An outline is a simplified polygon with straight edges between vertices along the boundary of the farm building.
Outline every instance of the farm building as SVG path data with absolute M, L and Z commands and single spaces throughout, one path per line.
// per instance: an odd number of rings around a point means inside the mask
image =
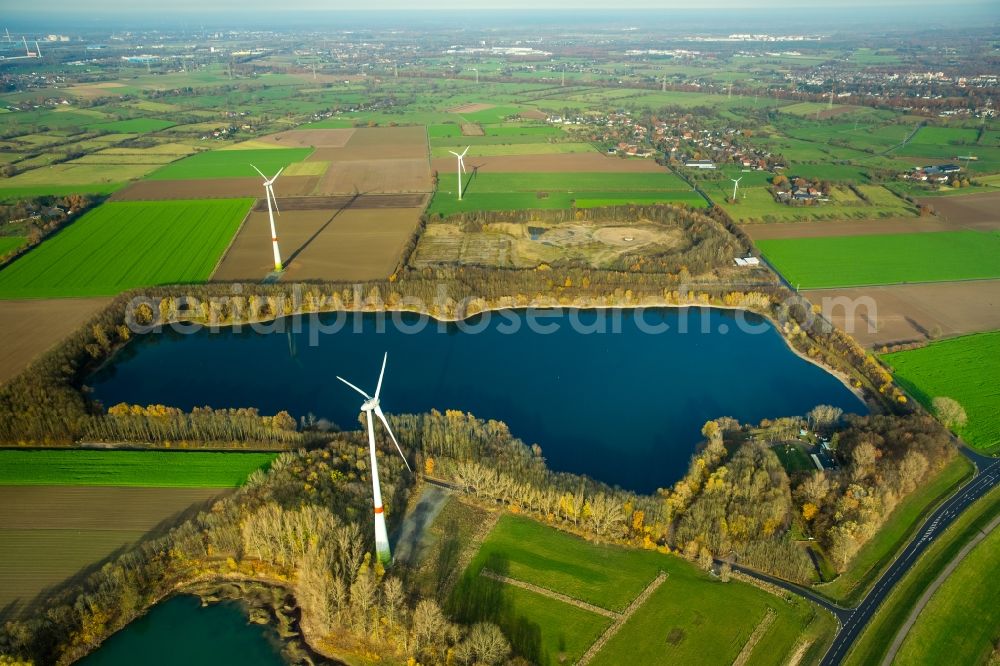
M 708 170 L 712 170 L 716 169 L 715 163 L 711 160 L 689 160 L 685 162 L 685 167 L 703 169 Z

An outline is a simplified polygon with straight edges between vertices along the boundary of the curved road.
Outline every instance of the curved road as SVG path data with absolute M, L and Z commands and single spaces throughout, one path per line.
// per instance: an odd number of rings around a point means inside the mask
M 885 572 L 881 576 L 858 606 L 851 610 L 845 619 L 841 618 L 842 627 L 822 661 L 820 666 L 834 666 L 841 663 L 853 643 L 878 609 L 882 602 L 892 589 L 906 573 L 919 556 L 966 508 L 993 488 L 1000 480 L 1000 460 L 980 455 L 963 446 L 961 451 L 977 465 L 978 474 L 930 515 L 916 534 Z
M 1000 483 L 1000 460 L 976 453 L 962 445 L 960 451 L 975 464 L 978 470 L 976 476 L 948 499 L 927 518 L 915 535 L 891 564 L 876 581 L 864 599 L 855 608 L 844 608 L 807 588 L 748 569 L 733 565 L 733 569 L 760 579 L 807 598 L 834 614 L 841 627 L 821 662 L 821 666 L 836 666 L 841 663 L 852 645 L 896 584 L 900 581 L 922 552 L 970 505 Z

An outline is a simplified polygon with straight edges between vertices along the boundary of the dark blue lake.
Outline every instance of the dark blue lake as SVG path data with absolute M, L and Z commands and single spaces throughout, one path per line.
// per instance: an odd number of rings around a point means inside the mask
M 225 602 L 202 607 L 199 597 L 185 595 L 174 597 L 156 605 L 148 613 L 109 638 L 97 651 L 79 662 L 82 666 L 132 666 L 136 664 L 147 666 L 216 666 L 220 664 L 238 664 L 258 666 L 284 666 L 286 662 L 280 655 L 281 644 L 277 633 L 273 628 L 249 623 L 245 612 L 237 602 Z
M 751 423 L 763 418 L 802 414 L 818 404 L 831 404 L 856 413 L 867 413 L 865 405 L 831 374 L 795 355 L 767 320 L 749 313 L 703 308 L 694 309 L 542 311 L 529 322 L 526 311 L 493 312 L 460 324 L 443 324 L 408 313 L 385 315 L 342 313 L 302 319 L 296 332 L 291 318 L 267 325 L 268 332 L 229 329 L 181 334 L 169 330 L 139 337 L 110 364 L 89 379 L 95 397 L 108 406 L 121 402 L 178 406 L 257 407 L 266 415 L 285 409 L 297 417 L 310 413 L 351 429 L 358 427 L 359 396 L 335 379 L 337 374 L 373 393 L 384 351 L 390 354 L 381 403 L 386 412 L 409 413 L 455 409 L 506 422 L 515 436 L 541 446 L 551 468 L 584 474 L 643 493 L 671 484 L 683 475 L 705 421 L 726 415 Z

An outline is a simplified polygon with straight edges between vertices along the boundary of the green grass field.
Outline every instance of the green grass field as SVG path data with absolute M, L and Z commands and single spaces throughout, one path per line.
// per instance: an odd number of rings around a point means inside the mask
M 505 515 L 484 542 L 452 594 L 448 604 L 461 620 L 491 619 L 504 628 L 521 654 L 539 664 L 574 663 L 611 622 L 610 618 L 525 590 L 485 578 L 478 574 L 485 567 L 512 578 L 551 590 L 609 610 L 621 611 L 664 570 L 669 576 L 598 654 L 593 663 L 608 664 L 731 663 L 769 608 L 777 613 L 776 620 L 750 655 L 749 664 L 781 663 L 803 635 L 816 641 L 808 655 L 818 655 L 832 634 L 834 618 L 798 598 L 786 602 L 738 581 L 724 585 L 681 559 L 649 551 L 594 544 L 527 519 Z
M 1000 277 L 1000 232 L 961 231 L 932 233 L 761 240 L 757 244 L 765 256 L 791 284 L 801 288 L 817 288 L 992 278 Z
M 965 336 L 949 340 L 934 342 L 923 348 L 887 354 L 882 359 L 893 368 L 895 379 L 928 408 L 934 397 L 944 396 L 957 400 L 964 408 L 968 417 L 968 424 L 957 432 L 969 444 L 982 451 L 992 453 L 1000 452 L 1000 331 Z
M 985 663 L 992 651 L 1000 628 L 1000 577 L 994 575 L 1000 567 L 1000 530 L 995 529 L 972 550 L 934 594 L 910 630 L 893 663 L 902 666 L 914 666 L 931 663 L 978 664 Z
M 22 246 L 27 240 L 27 238 L 22 236 L 2 236 L 0 239 L 0 256 L 3 256 L 12 251 Z
M 251 472 L 267 466 L 277 455 L 269 453 L 130 451 L 117 451 L 76 449 L 72 450 L 0 450 L 0 485 L 86 485 L 109 486 L 186 487 L 234 487 L 242 484 Z
M 218 200 L 107 203 L 91 211 L 8 266 L 0 272 L 0 298 L 39 298 L 77 296 L 113 295 L 130 288 L 163 284 L 199 282 L 209 278 L 215 266 L 252 204 L 248 199 Z
M 146 133 L 158 131 L 176 125 L 170 121 L 152 118 L 137 118 L 131 119 L 99 124 L 93 126 L 94 129 L 126 133 Z
M 896 634 L 927 587 L 964 546 L 1000 513 L 1000 486 L 967 508 L 944 533 L 939 536 L 917 560 L 888 596 L 845 658 L 844 666 L 859 666 L 881 663 Z M 964 639 L 968 630 L 970 638 L 979 633 L 979 626 L 987 627 L 988 623 L 979 622 L 979 615 L 967 615 L 963 613 L 954 619 L 963 619 L 963 627 L 957 630 L 956 636 Z M 945 659 L 941 661 L 927 661 L 922 663 L 985 663 L 974 660 Z M 956 647 L 956 655 L 967 655 L 970 646 Z M 966 589 L 971 596 L 976 594 L 972 587 L 978 587 L 978 583 Z M 991 569 L 980 569 L 980 583 L 983 571 L 995 571 L 995 563 Z M 998 626 L 994 619 L 992 628 Z
M 20 199 L 42 196 L 64 196 L 72 194 L 109 194 L 123 187 L 125 183 L 102 184 L 73 186 L 42 186 L 20 187 L 0 187 L 0 201 L 12 201 Z
M 454 179 L 443 178 L 429 208 L 431 214 L 449 215 L 465 211 L 488 210 L 556 209 L 570 207 L 575 203 L 581 207 L 588 207 L 635 204 L 680 203 L 693 207 L 705 207 L 707 203 L 674 173 L 567 173 L 486 173 L 468 177 L 462 202 L 456 199 Z
M 250 165 L 255 166 L 269 176 L 292 163 L 304 160 L 313 150 L 308 148 L 292 148 L 288 149 L 229 150 L 218 150 L 199 153 L 170 164 L 148 175 L 149 179 L 169 180 L 180 179 L 204 179 L 250 177 L 259 177 Z

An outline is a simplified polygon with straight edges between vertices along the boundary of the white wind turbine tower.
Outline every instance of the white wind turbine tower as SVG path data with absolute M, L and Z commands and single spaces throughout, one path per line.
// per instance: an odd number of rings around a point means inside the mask
M 366 420 L 370 452 L 370 462 L 372 475 L 376 552 L 378 559 L 384 564 L 391 563 L 391 554 L 388 539 L 378 473 L 375 446 L 374 423 L 373 414 L 379 418 L 390 436 L 404 462 L 408 471 L 412 472 L 379 404 L 379 399 L 387 358 L 386 352 L 383 362 L 374 397 L 370 396 L 364 391 L 341 377 L 336 378 L 356 391 L 366 399 L 361 408 Z
M 469 146 L 460 154 L 453 151 L 448 151 L 457 158 L 457 168 L 458 200 L 461 201 L 463 193 L 462 188 L 462 174 L 466 172 L 464 162 L 464 158 L 471 146 Z
M 734 184 L 733 196 L 732 198 L 735 203 L 736 199 L 739 182 L 742 180 L 742 175 L 740 178 L 736 179 L 731 179 Z
M 283 270 L 274 217 L 275 210 L 280 215 L 273 189 L 273 184 L 283 170 L 283 166 L 272 178 L 268 179 L 256 166 L 250 164 L 264 180 L 264 185 L 269 217 L 275 269 L 276 273 Z M 274 209 L 272 211 L 272 201 Z

